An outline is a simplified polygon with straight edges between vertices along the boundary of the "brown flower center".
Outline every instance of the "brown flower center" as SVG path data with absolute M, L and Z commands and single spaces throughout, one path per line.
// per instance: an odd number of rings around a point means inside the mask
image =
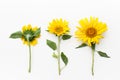
M 58 34 L 59 33 L 63 31 L 63 28 L 61 27 L 56 27 L 55 30 Z
M 97 32 L 95 28 L 88 28 L 86 31 L 86 35 L 91 38 L 95 37 L 97 33 Z

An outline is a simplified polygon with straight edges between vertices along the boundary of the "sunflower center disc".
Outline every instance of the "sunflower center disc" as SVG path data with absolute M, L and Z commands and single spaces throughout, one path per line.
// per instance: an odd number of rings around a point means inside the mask
M 61 27 L 57 27 L 56 26 L 55 31 L 59 33 L 63 31 L 63 28 Z
M 86 35 L 91 38 L 95 37 L 97 33 L 97 32 L 95 28 L 88 28 L 86 31 Z

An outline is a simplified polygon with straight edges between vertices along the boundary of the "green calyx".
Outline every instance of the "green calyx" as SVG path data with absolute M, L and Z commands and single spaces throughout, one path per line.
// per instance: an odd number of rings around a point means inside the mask
M 27 41 L 28 38 L 29 40 L 29 41 L 33 41 L 35 37 L 36 36 L 32 36 L 34 35 L 34 31 L 30 30 L 27 30 L 23 32 L 23 38 Z M 28 37 L 29 34 L 29 38 Z
M 39 37 L 41 32 L 40 28 L 39 28 L 35 31 L 31 30 L 27 30 L 23 32 L 19 31 L 15 32 L 10 35 L 10 38 L 16 39 L 19 38 L 24 38 L 27 42 L 28 40 L 27 41 L 28 38 L 27 38 L 29 34 L 29 39 L 30 42 L 34 40 L 35 38 Z
M 29 40 L 30 42 L 34 40 L 36 38 L 40 36 L 40 27 L 39 29 L 35 31 L 31 30 L 27 30 L 23 32 L 23 36 L 26 41 L 27 41 L 28 38 L 27 38 L 29 34 Z

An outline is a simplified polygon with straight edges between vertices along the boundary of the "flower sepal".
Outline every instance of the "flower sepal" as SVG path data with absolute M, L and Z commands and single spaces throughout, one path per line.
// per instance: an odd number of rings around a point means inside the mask
M 39 37 L 41 32 L 41 28 L 38 28 L 34 33 L 34 35 L 32 36 Z

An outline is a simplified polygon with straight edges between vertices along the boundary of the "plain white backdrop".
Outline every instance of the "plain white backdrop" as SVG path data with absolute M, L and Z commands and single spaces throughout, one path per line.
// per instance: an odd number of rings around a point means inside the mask
M 119 10 L 120 5 L 118 4 L 120 4 L 119 0 L 0 0 L 0 80 L 120 80 L 120 48 L 119 50 L 120 42 L 120 36 L 119 38 L 120 30 L 120 8 Z M 81 42 L 78 42 L 76 38 L 75 40 L 74 33 L 78 24 L 79 26 L 78 21 L 81 19 L 87 17 L 89 18 L 91 16 L 98 17 L 100 21 L 107 23 L 108 27 L 108 31 L 104 34 L 105 38 L 100 40 L 100 44 L 98 45 L 97 45 L 96 49 L 99 50 L 106 52 L 111 58 L 108 58 L 110 59 L 100 57 L 96 52 L 95 57 L 95 73 L 94 77 L 92 77 L 91 72 L 91 51 L 88 47 L 79 49 L 74 48 L 81 44 Z M 52 52 L 53 52 L 46 44 L 46 39 L 51 39 L 49 40 L 57 41 L 56 37 L 46 32 L 49 22 L 55 18 L 61 18 L 65 19 L 70 22 L 69 23 L 71 30 L 70 34 L 74 36 L 70 39 L 61 43 L 61 51 L 65 52 L 69 59 L 69 62 L 67 66 L 62 72 L 61 76 L 58 76 L 57 63 L 57 61 L 53 58 L 52 57 Z M 28 47 L 25 45 L 23 45 L 21 40 L 19 39 L 14 40 L 9 38 L 10 34 L 16 31 L 21 30 L 22 26 L 27 24 L 31 24 L 32 26 L 36 26 L 41 27 L 41 36 L 39 40 L 38 39 L 39 43 L 34 47 L 32 47 L 32 71 L 30 75 L 28 72 Z

